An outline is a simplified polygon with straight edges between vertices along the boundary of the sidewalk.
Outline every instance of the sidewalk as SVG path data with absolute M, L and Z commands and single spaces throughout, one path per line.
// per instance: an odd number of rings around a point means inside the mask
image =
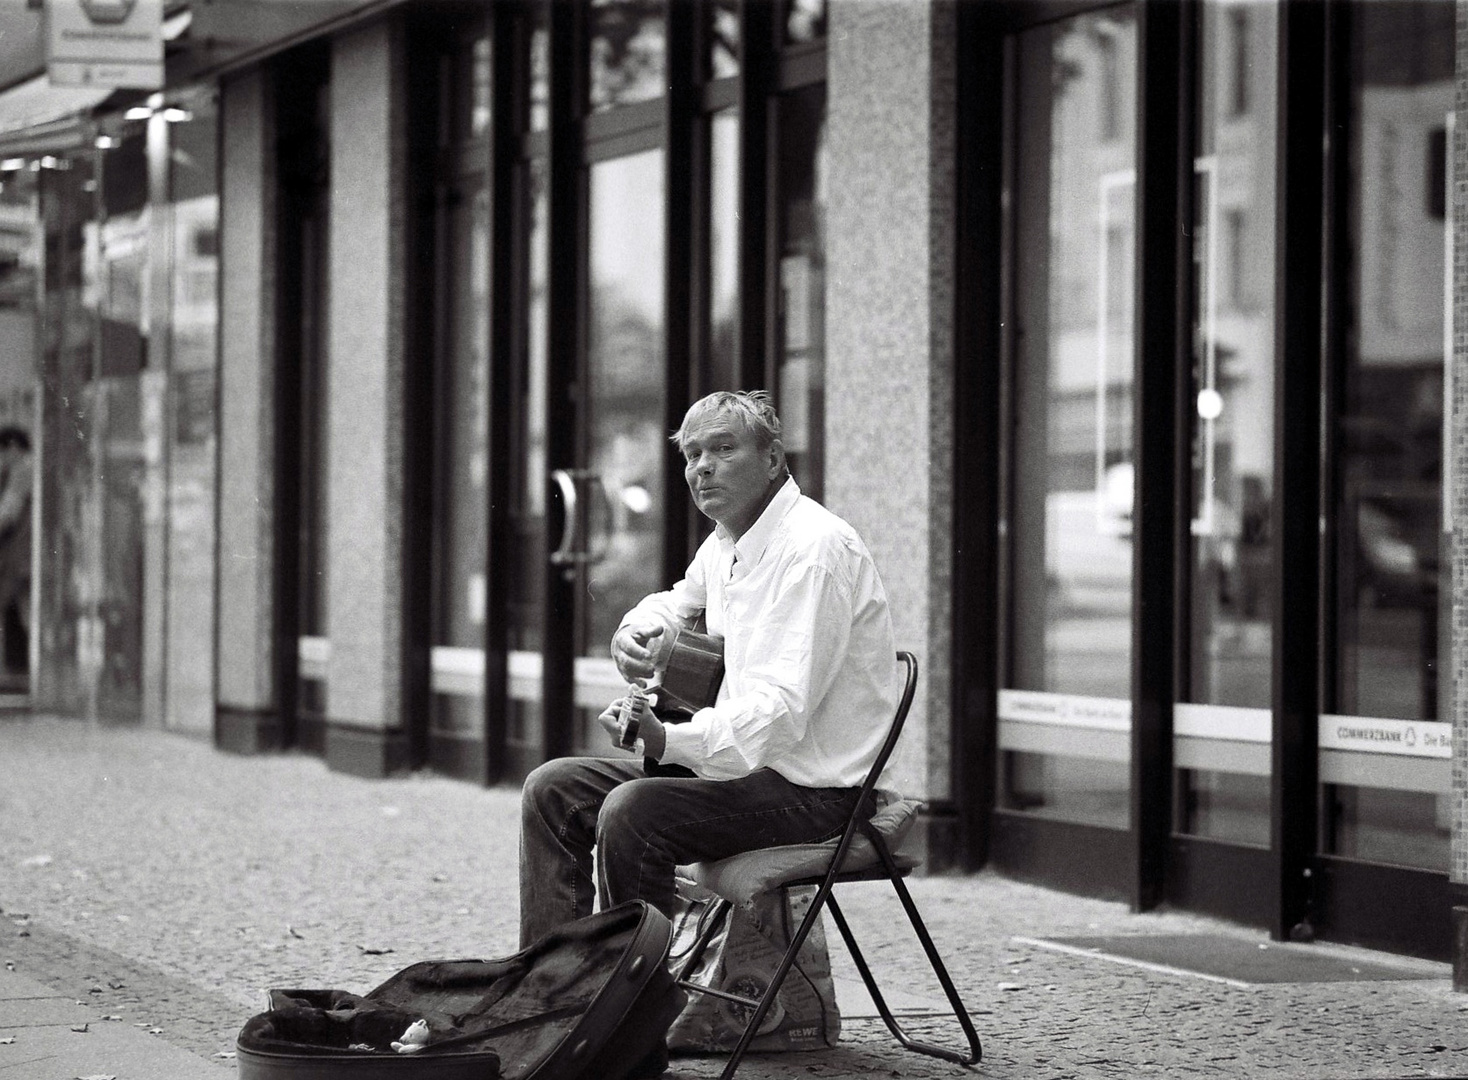
M 502 956 L 515 948 L 517 792 L 422 776 L 371 782 L 329 772 L 319 760 L 297 754 L 239 759 L 183 736 L 13 715 L 0 725 L 0 1080 L 61 1080 L 102 1075 L 124 1080 L 204 1080 L 234 1076 L 233 1036 L 272 986 L 332 986 L 362 992 L 412 961 L 433 957 Z M 1117 1077 L 1468 1078 L 1468 996 L 1451 993 L 1448 968 L 1330 946 L 1302 946 L 1310 958 L 1389 964 L 1409 976 L 1327 982 L 1224 982 L 1107 959 L 1051 939 L 1109 935 L 1220 934 L 1255 948 L 1269 943 L 1259 933 L 1180 913 L 1130 914 L 1123 905 L 1066 896 L 986 874 L 911 879 L 912 891 L 966 999 L 986 1047 L 977 1075 L 1007 1078 Z M 753 1057 L 740 1077 L 956 1077 L 964 1070 L 903 1051 L 865 1011 L 845 978 L 837 988 L 846 1017 L 841 1045 L 828 1053 Z M 941 998 L 887 889 L 869 885 L 844 892 L 842 902 L 884 980 L 910 1008 Z M 673 1080 L 717 1077 L 721 1058 L 673 1059 Z M 957 1036 L 939 1020 L 918 1020 L 914 1030 L 934 1040 Z M 838 974 L 851 975 L 844 957 L 835 955 Z

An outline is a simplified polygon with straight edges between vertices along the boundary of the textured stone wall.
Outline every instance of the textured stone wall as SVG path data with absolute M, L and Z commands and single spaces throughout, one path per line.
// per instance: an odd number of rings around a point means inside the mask
M 221 443 L 219 485 L 218 703 L 222 706 L 250 711 L 269 709 L 275 705 L 272 666 L 273 609 L 272 592 L 274 472 L 273 233 L 273 132 L 268 78 L 257 68 L 222 83 L 220 103 L 221 144 L 221 265 L 219 435 Z
M 1461 902 L 1468 885 L 1468 547 L 1463 526 L 1468 510 L 1468 126 L 1468 0 L 1458 0 L 1456 11 L 1456 60 L 1454 131 L 1449 155 L 1452 172 L 1452 276 L 1452 356 L 1445 357 L 1452 388 L 1447 414 L 1449 459 L 1443 463 L 1450 471 L 1449 505 L 1443 507 L 1448 534 L 1452 597 L 1451 650 L 1446 674 L 1452 681 L 1450 694 L 1453 750 L 1451 780 L 1451 845 L 1449 873 L 1457 905 L 1453 913 L 1453 986 L 1458 992 L 1468 991 L 1468 909 Z
M 372 729 L 398 726 L 401 694 L 401 573 L 404 329 L 403 253 L 404 205 L 403 48 L 397 23 L 380 22 L 333 39 L 331 92 L 331 173 L 328 400 L 327 634 L 332 644 L 327 683 L 327 710 L 330 721 Z
M 950 544 L 952 393 L 949 193 L 952 173 L 952 35 L 934 21 L 953 18 L 950 6 L 889 0 L 830 4 L 828 68 L 828 240 L 826 398 L 826 502 L 862 533 L 876 558 L 893 606 L 898 646 L 917 653 L 922 671 L 919 692 L 895 766 L 897 782 L 910 793 L 939 798 L 947 794 Z
M 1453 175 L 1452 200 L 1453 226 L 1453 322 L 1451 367 L 1452 391 L 1449 414 L 1451 467 L 1450 506 L 1443 509 L 1451 514 L 1452 650 L 1449 674 L 1452 679 L 1453 724 L 1451 882 L 1468 886 L 1468 547 L 1463 526 L 1468 515 L 1468 127 L 1468 0 L 1459 0 L 1457 7 L 1457 51 L 1454 136 L 1451 152 Z

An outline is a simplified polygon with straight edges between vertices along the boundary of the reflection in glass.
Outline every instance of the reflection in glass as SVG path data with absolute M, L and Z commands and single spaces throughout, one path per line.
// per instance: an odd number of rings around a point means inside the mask
M 780 355 L 777 395 L 789 465 L 804 493 L 817 500 L 823 497 L 824 459 L 826 137 L 825 132 L 825 85 L 819 84 L 782 97 L 779 103 L 780 297 Z
M 709 361 L 710 389 L 738 387 L 739 313 L 738 278 L 738 144 L 740 121 L 737 110 L 723 110 L 710 120 L 710 234 Z
M 488 595 L 485 560 L 488 541 L 489 195 L 474 144 L 487 133 L 491 116 L 490 39 L 482 33 L 457 39 L 447 57 L 447 128 L 440 134 L 443 169 L 439 183 L 440 280 L 444 283 L 433 378 L 431 569 L 430 611 L 433 652 L 430 727 L 435 735 L 483 738 L 485 710 L 481 679 Z
M 1327 596 L 1334 636 L 1326 645 L 1334 713 L 1427 721 L 1450 715 L 1442 703 L 1448 681 L 1439 679 L 1440 640 L 1448 633 L 1449 590 L 1442 589 L 1444 376 L 1446 288 L 1444 254 L 1452 231 L 1450 181 L 1443 152 L 1454 114 L 1454 17 L 1451 5 L 1384 2 L 1353 7 L 1347 245 L 1357 255 L 1340 408 L 1330 439 L 1337 457 L 1331 478 L 1334 588 Z M 1327 850 L 1369 859 L 1446 869 L 1448 853 L 1447 792 L 1406 791 L 1384 782 L 1381 788 L 1327 787 Z
M 509 517 L 514 542 L 513 571 L 505 578 L 509 592 L 508 647 L 511 651 L 511 698 L 507 715 L 507 739 L 520 754 L 531 759 L 530 741 L 542 730 L 538 654 L 542 650 L 546 562 L 546 486 L 548 482 L 546 435 L 548 252 L 548 207 L 546 159 L 536 157 L 516 171 L 517 203 L 529 270 L 522 303 L 527 315 L 523 329 L 516 330 L 511 455 L 515 467 Z M 531 667 L 525 677 L 516 678 L 515 665 L 529 661 Z
M 433 605 L 433 645 L 483 649 L 486 612 L 485 554 L 487 547 L 489 281 L 488 276 L 489 213 L 488 192 L 477 184 L 447 201 L 445 231 L 450 288 L 444 346 L 438 362 L 438 383 L 435 389 L 435 483 Z M 477 698 L 437 693 L 431 720 L 436 731 L 481 733 L 484 703 Z
M 30 638 L 35 626 L 32 608 L 32 506 L 38 432 L 35 427 L 38 291 L 41 250 L 37 190 L 39 173 L 20 167 L 0 173 L 0 376 L 0 428 L 7 429 L 8 449 L 0 448 L 0 691 L 24 693 L 29 690 Z
M 98 715 L 112 719 L 139 720 L 143 706 L 144 578 L 147 558 L 145 525 L 154 506 L 144 439 L 150 436 L 158 446 L 162 375 L 149 370 L 152 329 L 144 307 L 150 216 L 133 198 L 146 184 L 136 177 L 115 189 L 104 188 L 107 209 L 115 211 L 98 225 L 87 226 L 95 275 L 92 293 L 99 327 L 97 375 L 84 390 L 86 433 L 96 477 L 89 544 L 94 544 L 90 587 L 101 634 L 98 646 L 95 697 Z M 127 140 L 112 164 L 146 174 L 139 140 Z M 138 160 L 123 157 L 131 144 L 139 150 Z
M 1202 9 L 1198 107 L 1196 122 L 1192 402 L 1190 567 L 1189 702 L 1268 709 L 1271 703 L 1272 626 L 1268 604 L 1272 554 L 1269 530 L 1274 464 L 1274 286 L 1275 110 L 1275 63 L 1277 24 L 1274 14 L 1247 3 L 1209 2 Z M 1260 845 L 1269 843 L 1269 778 L 1215 769 L 1179 771 L 1180 831 Z
M 827 19 L 827 0 L 790 0 L 786 11 L 785 38 L 788 43 L 805 43 L 824 39 L 826 35 Z
M 663 0 L 593 0 L 591 11 L 590 76 L 590 101 L 593 111 L 657 98 L 664 92 L 665 72 L 665 44 Z
M 23 168 L 13 168 L 0 173 L 0 312 L 34 312 L 37 304 L 40 257 L 37 187 L 38 172 Z M 29 331 L 23 328 L 20 320 L 6 317 L 5 332 L 16 356 L 30 356 L 34 345 Z M 9 337 L 22 332 L 26 335 L 24 341 Z
M 717 79 L 738 75 L 741 44 L 741 28 L 739 10 L 739 0 L 714 0 L 705 7 L 708 45 L 707 54 L 708 71 L 711 78 Z
M 665 499 L 662 478 L 670 446 L 664 421 L 666 388 L 663 370 L 663 152 L 650 151 L 593 165 L 590 176 L 590 286 L 587 360 L 591 387 L 589 469 L 593 475 L 587 495 L 591 549 L 604 555 L 591 565 L 584 599 L 582 655 L 603 657 L 621 616 L 646 594 L 662 587 L 661 523 Z
M 544 4 L 533 4 L 529 16 L 531 23 L 528 46 L 530 75 L 529 106 L 529 126 L 532 131 L 547 130 L 549 122 L 549 36 L 546 24 L 546 9 Z
M 472 92 L 470 98 L 469 136 L 485 135 L 489 128 L 491 117 L 491 90 L 492 80 L 490 39 L 485 35 L 474 39 L 472 46 Z
M 199 729 L 210 726 L 214 712 L 216 499 L 218 466 L 216 409 L 218 357 L 219 202 L 216 165 L 218 126 L 213 99 L 200 94 L 191 103 L 191 121 L 167 124 L 162 136 L 170 140 L 169 185 L 172 245 L 167 442 L 167 597 L 164 713 L 166 726 Z
M 94 299 L 96 281 L 92 228 L 78 211 L 93 204 L 95 154 L 68 161 L 69 168 L 53 171 L 36 192 L 41 221 L 45 302 L 40 311 L 38 367 L 43 383 L 38 444 L 46 469 L 46 481 L 34 492 L 40 503 L 39 531 L 47 540 L 37 572 L 38 587 L 36 684 L 31 687 L 34 705 L 79 716 L 90 711 L 89 690 L 100 664 L 101 621 L 97 606 L 100 591 L 95 582 L 94 533 L 96 516 L 88 500 L 61 496 L 65 492 L 86 492 L 93 484 L 92 447 L 86 438 L 77 438 L 75 403 L 83 400 L 92 372 Z M 16 180 L 7 173 L 7 192 Z
M 1133 312 L 1136 37 L 1134 10 L 1128 5 L 1037 27 L 1019 35 L 1016 181 L 1014 188 L 1016 259 L 1013 466 L 1010 528 L 1013 606 L 1011 685 L 1019 690 L 1129 700 L 1131 675 Z M 1101 729 L 1076 737 L 1065 727 L 1038 725 L 1037 741 L 1008 741 L 1001 721 L 1001 805 L 1076 820 L 1125 827 L 1129 821 L 1126 751 L 1103 750 Z M 1111 129 L 1102 111 L 1115 104 Z
M 298 626 L 301 637 L 327 638 L 328 582 L 326 555 L 328 548 L 330 472 L 325 445 L 329 429 L 327 340 L 329 195 L 319 187 L 301 198 L 296 224 L 299 259 L 294 269 L 298 279 L 300 315 L 295 344 L 299 358 L 300 485 L 298 506 L 300 543 L 298 566 L 299 598 Z M 323 719 L 327 707 L 326 682 L 303 671 L 299 685 L 298 712 L 304 717 Z

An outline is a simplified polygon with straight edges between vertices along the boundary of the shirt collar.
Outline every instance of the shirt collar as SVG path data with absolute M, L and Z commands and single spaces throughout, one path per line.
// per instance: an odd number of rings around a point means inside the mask
M 736 543 L 722 525 L 716 526 L 715 532 L 723 542 L 732 546 L 735 550 L 741 563 L 751 566 L 756 564 L 769 544 L 779 524 L 802 495 L 794 476 L 790 476 L 754 523 Z

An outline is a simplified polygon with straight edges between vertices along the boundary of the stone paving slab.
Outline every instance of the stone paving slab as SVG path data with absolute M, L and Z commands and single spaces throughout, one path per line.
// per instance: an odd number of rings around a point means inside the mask
M 427 958 L 503 956 L 515 950 L 518 792 L 421 775 L 372 781 L 330 772 L 319 759 L 294 753 L 245 758 L 221 754 L 199 739 L 40 717 L 0 717 L 0 961 L 50 992 L 122 1019 L 101 1034 L 130 1030 L 145 1048 L 171 1047 L 200 1078 L 233 1076 L 233 1038 L 269 987 L 333 987 L 363 992 L 410 963 Z M 1230 933 L 1260 943 L 1257 931 L 1175 911 L 1134 914 L 1121 904 L 1068 896 L 985 873 L 913 877 L 910 888 L 984 1039 L 985 1061 L 973 1075 L 1002 1080 L 1093 1078 L 1356 1080 L 1468 1076 L 1468 995 L 1453 994 L 1446 979 L 1232 986 L 1037 948 L 1029 939 L 1124 934 Z M 903 1052 L 880 1023 L 851 1017 L 832 1051 L 756 1057 L 739 1071 L 741 1080 L 847 1077 L 949 1078 L 966 1075 L 956 1067 Z M 889 888 L 870 884 L 843 889 L 842 905 L 885 989 L 931 1003 L 943 998 Z M 696 1080 L 719 1075 L 721 1058 L 678 1058 L 669 1077 Z M 951 1042 L 958 1036 L 950 1020 L 918 1017 L 908 1025 L 919 1037 Z M 857 978 L 834 933 L 828 933 L 838 978 Z M 49 1074 L 0 1069 L 0 1080 L 49 1080 Z M 99 1061 L 99 1073 L 136 1079 Z M 175 1080 L 166 1073 L 145 1073 L 136 1080 Z
M 0 971 L 0 1077 L 30 1080 L 71 1080 L 90 1077 L 114 1077 L 118 1080 L 221 1080 L 220 1067 L 172 1044 L 148 1030 L 113 1019 L 13 970 Z

